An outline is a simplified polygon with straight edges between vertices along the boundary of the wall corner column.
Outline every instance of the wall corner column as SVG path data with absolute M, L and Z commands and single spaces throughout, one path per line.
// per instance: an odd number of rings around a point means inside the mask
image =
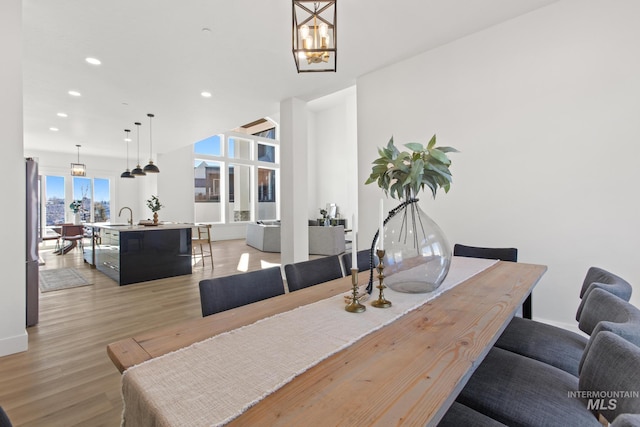
M 308 161 L 307 157 L 308 145 L 307 122 L 307 111 L 305 102 L 295 98 L 289 98 L 280 103 L 280 148 L 281 200 L 280 204 L 281 218 L 281 266 L 295 262 L 303 261 L 308 259 L 308 220 L 307 216 L 308 172 Z

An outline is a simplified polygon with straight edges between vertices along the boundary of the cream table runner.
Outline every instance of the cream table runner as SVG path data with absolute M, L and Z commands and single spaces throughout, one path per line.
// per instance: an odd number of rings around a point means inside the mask
M 129 427 L 158 426 L 206 426 L 221 425 L 238 416 L 251 406 L 289 382 L 297 376 L 333 354 L 349 346 L 366 335 L 382 327 L 496 263 L 498 261 L 470 258 L 454 257 L 449 273 L 443 284 L 434 292 L 423 294 L 408 294 L 385 290 L 385 295 L 393 304 L 392 308 L 378 309 L 368 306 L 365 313 L 356 314 L 344 311 L 344 298 L 342 294 L 266 318 L 247 326 L 215 336 L 182 349 L 148 361 L 127 370 L 122 377 L 122 389 L 124 402 L 123 425 Z

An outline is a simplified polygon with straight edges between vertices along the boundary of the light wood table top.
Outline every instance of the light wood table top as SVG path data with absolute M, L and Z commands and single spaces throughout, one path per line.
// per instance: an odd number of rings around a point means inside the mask
M 229 425 L 435 425 L 444 414 L 477 366 L 483 359 L 513 315 L 546 270 L 546 266 L 518 263 L 500 262 L 379 330 L 374 332 L 308 370 L 252 407 Z M 350 278 L 343 278 L 168 328 L 160 329 L 110 344 L 107 350 L 111 359 L 121 372 L 131 366 L 272 315 L 344 292 L 350 288 Z M 360 272 L 360 284 L 368 280 L 368 272 Z

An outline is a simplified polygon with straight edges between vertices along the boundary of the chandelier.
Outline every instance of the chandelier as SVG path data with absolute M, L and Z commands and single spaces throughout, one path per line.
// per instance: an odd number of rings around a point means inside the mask
M 337 59 L 336 20 L 336 0 L 328 1 L 293 0 L 292 50 L 298 73 L 305 72 L 335 72 Z
M 81 145 L 76 145 L 78 153 L 77 156 L 77 163 L 71 163 L 71 175 L 74 176 L 82 176 L 82 177 L 86 176 L 86 168 L 85 164 L 81 164 L 80 161 L 79 156 L 79 152 Z

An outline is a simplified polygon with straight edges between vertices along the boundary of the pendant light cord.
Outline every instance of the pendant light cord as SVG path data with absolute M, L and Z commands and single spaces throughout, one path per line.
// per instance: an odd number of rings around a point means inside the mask
M 154 114 L 150 114 L 150 113 L 146 115 L 149 117 L 150 127 L 150 162 L 152 162 L 152 156 L 153 158 L 152 152 L 153 154 L 152 147 L 152 119 L 154 116 Z
M 139 152 L 139 128 L 141 124 L 142 123 L 137 122 L 133 123 L 137 126 L 137 164 L 139 168 L 140 163 Z

